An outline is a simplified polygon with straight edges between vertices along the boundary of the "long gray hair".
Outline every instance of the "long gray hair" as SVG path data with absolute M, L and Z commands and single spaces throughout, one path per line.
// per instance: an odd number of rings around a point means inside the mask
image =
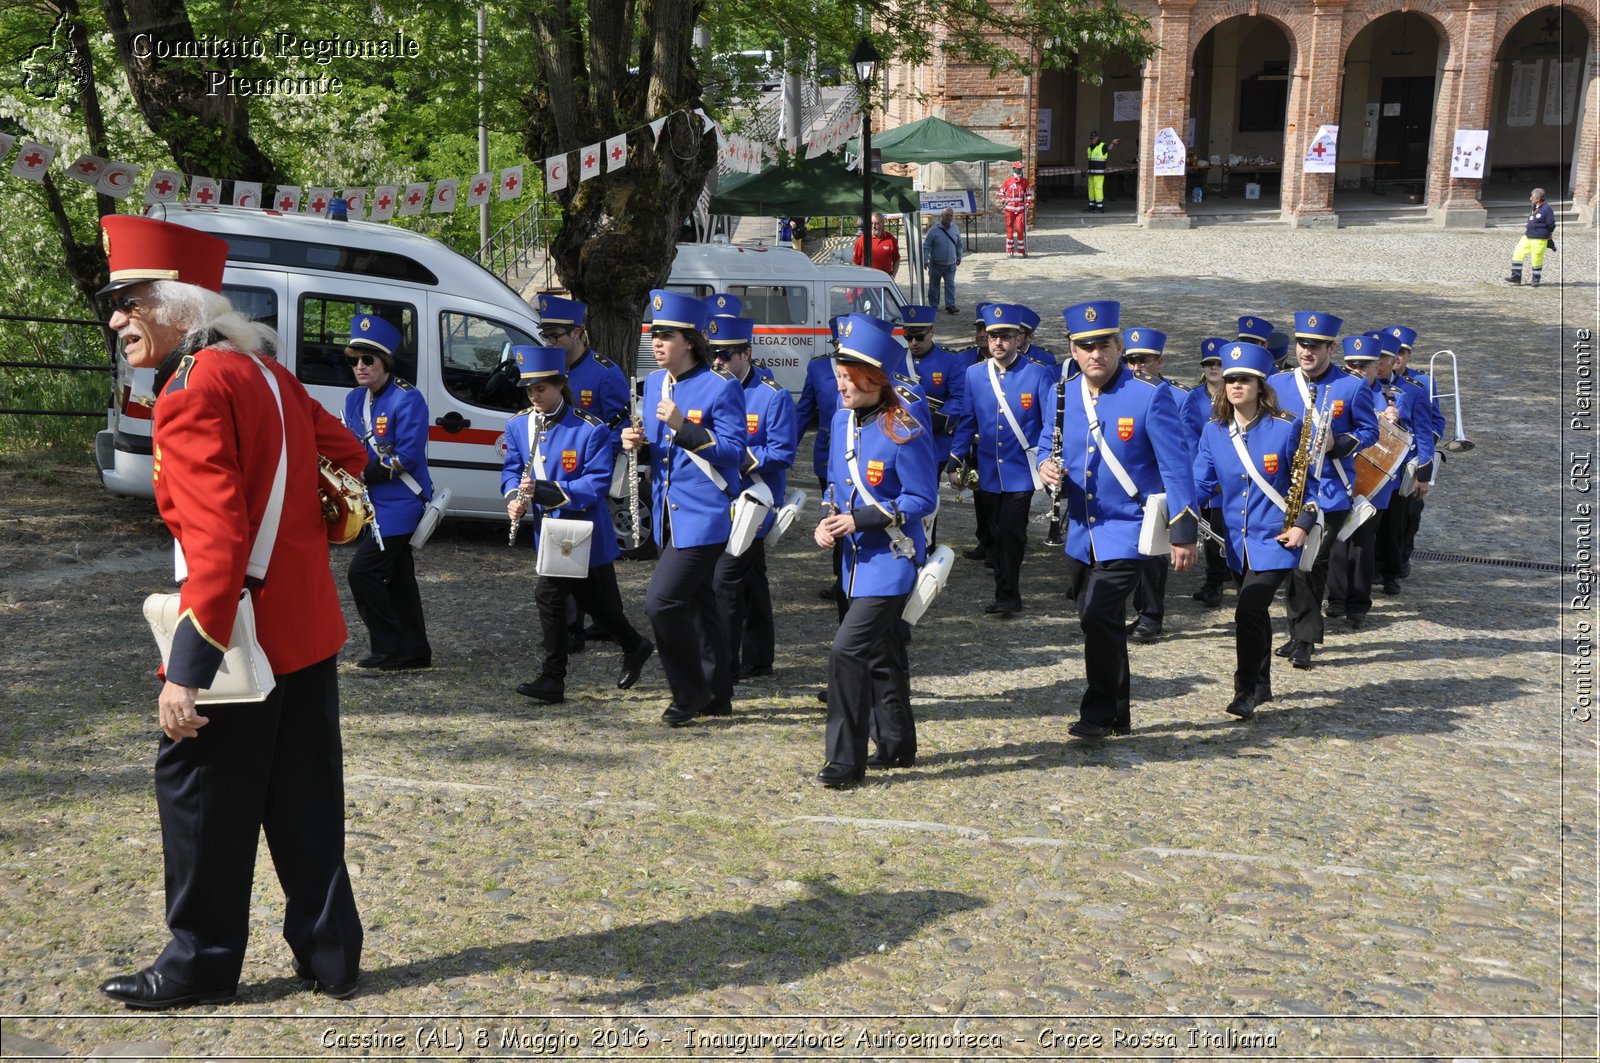
M 152 315 L 158 323 L 184 329 L 180 346 L 192 350 L 204 345 L 209 335 L 214 333 L 221 338 L 220 346 L 275 358 L 279 343 L 279 336 L 272 328 L 252 320 L 237 310 L 225 296 L 198 286 L 177 281 L 159 280 L 151 283 L 149 292 Z

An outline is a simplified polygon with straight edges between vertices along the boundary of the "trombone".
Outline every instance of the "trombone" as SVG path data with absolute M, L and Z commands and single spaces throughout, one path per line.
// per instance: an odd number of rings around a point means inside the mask
M 1443 399 L 1453 399 L 1454 415 L 1454 437 L 1444 445 L 1444 449 L 1453 452 L 1464 452 L 1473 449 L 1476 444 L 1465 436 L 1460 390 L 1457 357 L 1452 350 L 1442 350 L 1435 353 L 1430 359 L 1428 368 L 1430 401 L 1436 403 Z M 1451 389 L 1447 392 L 1439 392 L 1436 365 L 1443 357 L 1451 371 Z

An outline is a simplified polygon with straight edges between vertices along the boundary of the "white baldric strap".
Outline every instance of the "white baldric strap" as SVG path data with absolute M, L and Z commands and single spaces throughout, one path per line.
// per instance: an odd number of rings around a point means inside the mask
M 998 407 L 1027 456 L 1027 464 L 1036 491 L 1043 489 L 1044 485 L 1037 468 L 1037 444 L 1031 445 L 1021 428 L 1010 406 L 999 380 L 998 371 L 994 360 L 990 358 L 987 362 L 987 370 L 990 382 L 997 401 Z
M 1134 482 L 1116 456 L 1107 444 L 1099 422 L 1095 415 L 1087 377 L 1080 374 L 1080 395 L 1086 419 L 1089 424 L 1092 436 L 1104 461 L 1129 497 L 1142 507 L 1145 501 Z
M 547 480 L 546 465 L 542 447 L 542 442 L 546 418 L 536 411 L 530 413 L 528 420 L 528 430 L 530 454 L 532 454 L 532 469 L 535 480 Z M 548 511 L 546 516 L 554 518 L 559 514 L 560 509 Z
M 381 459 L 383 455 L 378 450 L 373 430 L 371 416 L 372 392 L 369 387 L 364 398 L 363 418 L 366 431 L 366 437 L 364 441 L 372 445 L 374 450 Z M 401 469 L 398 476 L 417 496 L 425 501 L 429 501 L 420 484 L 408 471 Z
M 1326 421 L 1329 434 L 1332 430 L 1331 421 L 1333 414 L 1331 408 L 1319 415 L 1316 408 L 1315 391 L 1310 388 L 1303 369 L 1297 368 L 1293 373 L 1314 437 L 1321 427 L 1320 421 Z M 1339 460 L 1335 459 L 1333 463 L 1337 476 L 1348 494 L 1352 485 Z M 1326 452 L 1315 455 L 1317 477 L 1321 479 Z
M 896 556 L 915 559 L 915 545 L 894 522 L 896 514 L 881 503 L 872 492 L 859 467 L 857 455 L 857 447 L 859 436 L 859 425 L 853 412 L 849 420 L 849 430 L 847 436 L 847 464 L 856 490 L 866 502 L 886 515 L 891 521 L 886 530 L 892 541 L 892 551 Z
M 287 434 L 279 385 L 268 367 L 257 357 L 250 355 L 262 372 L 273 395 L 280 417 L 281 441 L 279 457 L 267 506 L 247 563 L 247 577 L 264 580 L 280 525 L 287 478 Z M 187 567 L 181 544 L 174 539 L 174 563 L 175 581 L 181 583 L 187 578 Z
M 1262 475 L 1251 458 L 1244 444 L 1238 424 L 1234 423 L 1229 430 L 1230 439 L 1241 462 L 1254 483 L 1279 510 L 1287 513 L 1287 501 Z M 1307 430 L 1302 425 L 1302 431 Z
M 681 448 L 683 452 L 711 481 L 721 492 L 728 493 L 728 482 L 722 475 L 708 460 L 693 450 L 686 448 Z M 669 399 L 673 398 L 674 378 L 668 373 L 663 382 L 663 396 Z M 669 445 L 675 445 L 675 433 L 668 427 Z M 711 439 L 715 442 L 715 436 L 711 433 Z

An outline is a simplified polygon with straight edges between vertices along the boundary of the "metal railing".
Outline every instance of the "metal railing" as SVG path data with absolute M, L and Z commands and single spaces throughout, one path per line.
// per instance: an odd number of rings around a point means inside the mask
M 40 370 L 52 373 L 93 373 L 111 379 L 115 371 L 115 363 L 109 357 L 95 363 L 15 359 L 0 360 L 0 370 Z M 103 334 L 109 333 L 108 326 L 100 320 L 8 314 L 0 313 L 0 323 L 13 322 L 29 326 L 58 325 L 97 330 Z M 104 403 L 92 410 L 51 408 L 40 406 L 0 406 L 0 415 L 77 418 L 82 417 L 105 417 Z M 33 386 L 20 389 L 26 393 L 43 397 L 48 392 L 50 398 L 71 399 L 74 388 L 40 388 Z M 8 374 L 6 379 L 0 382 L 0 395 L 9 397 L 17 393 L 19 382 Z M 56 347 L 64 350 L 67 345 L 63 342 Z
M 546 245 L 544 236 L 543 199 L 536 197 L 534 202 L 515 217 L 499 227 L 479 249 L 477 257 L 480 263 L 509 283 L 512 272 L 527 269 L 536 251 Z

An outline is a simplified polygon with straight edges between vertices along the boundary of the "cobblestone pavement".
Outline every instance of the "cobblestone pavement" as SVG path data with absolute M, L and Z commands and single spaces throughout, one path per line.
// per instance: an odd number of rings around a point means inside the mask
M 6 631 L 0 733 L 0 1008 L 5 1056 L 693 1055 L 930 1057 L 1121 1056 L 1595 1058 L 1596 728 L 1568 714 L 1563 688 L 1577 613 L 1554 563 L 1573 561 L 1562 361 L 1580 325 L 1594 326 L 1594 234 L 1568 236 L 1544 290 L 1512 289 L 1498 281 L 1515 234 L 1215 227 L 1178 234 L 1064 226 L 1030 233 L 1030 259 L 976 254 L 961 270 L 961 303 L 1002 294 L 1049 311 L 1045 342 L 1061 350 L 1059 307 L 1095 296 L 1124 299 L 1125 320 L 1166 329 L 1176 377 L 1190 378 L 1199 340 L 1250 311 L 1282 323 L 1294 307 L 1327 309 L 1358 325 L 1415 324 L 1422 352 L 1457 351 L 1472 451 L 1451 456 L 1424 516 L 1421 549 L 1517 565 L 1419 558 L 1399 597 L 1382 597 L 1361 633 L 1334 623 L 1313 671 L 1278 670 L 1275 701 L 1246 724 L 1230 720 L 1231 613 L 1191 601 L 1195 575 L 1171 579 L 1166 638 L 1134 649 L 1134 734 L 1091 748 L 1067 739 L 1084 669 L 1060 560 L 1031 528 L 1023 615 L 1009 623 L 978 615 L 991 593 L 983 568 L 963 561 L 911 647 L 922 752 L 914 769 L 876 774 L 853 793 L 817 789 L 822 717 L 814 697 L 832 628 L 824 557 L 794 534 L 772 562 L 783 639 L 776 676 L 742 688 L 734 718 L 668 731 L 656 719 L 667 698 L 658 666 L 631 692 L 610 690 L 617 654 L 602 643 L 575 659 L 567 704 L 540 709 L 511 691 L 530 674 L 537 635 L 527 551 L 507 551 L 500 527 L 447 526 L 418 562 L 438 666 L 427 673 L 374 677 L 354 669 L 363 633 L 342 654 L 350 861 L 368 930 L 363 991 L 344 1003 L 313 995 L 290 976 L 279 888 L 262 860 L 240 1001 L 169 1017 L 132 1015 L 95 992 L 104 977 L 151 961 L 163 941 L 159 832 L 151 797 L 154 691 L 138 601 L 159 586 L 167 549 L 149 504 L 106 497 L 82 463 L 0 460 L 0 625 Z M 959 546 L 971 541 L 971 505 L 946 496 L 942 533 Z M 648 565 L 624 564 L 620 574 L 636 618 Z

